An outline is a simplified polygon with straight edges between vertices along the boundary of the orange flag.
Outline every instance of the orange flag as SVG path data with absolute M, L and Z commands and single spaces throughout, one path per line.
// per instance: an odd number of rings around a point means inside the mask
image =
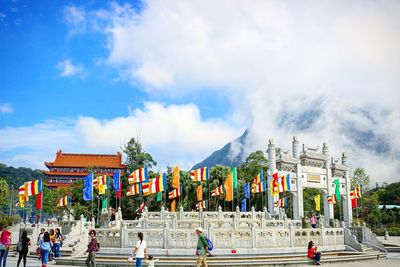
M 232 172 L 229 172 L 229 173 L 226 180 L 224 185 L 225 185 L 226 194 L 225 197 L 225 201 L 233 201 L 233 177 Z
M 196 191 L 197 195 L 197 200 L 198 202 L 203 200 L 203 197 L 202 186 L 201 184 L 197 187 Z
M 174 199 L 171 203 L 171 212 L 175 212 L 176 210 L 176 200 Z
M 179 168 L 178 166 L 174 166 L 173 168 L 172 175 L 172 187 L 175 188 L 179 188 L 180 184 L 179 183 Z

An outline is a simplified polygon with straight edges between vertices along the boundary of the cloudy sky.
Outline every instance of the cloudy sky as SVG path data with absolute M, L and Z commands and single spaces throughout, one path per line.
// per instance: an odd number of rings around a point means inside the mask
M 56 151 L 90 153 L 115 153 L 132 137 L 139 137 L 145 148 L 159 163 L 157 168 L 162 169 L 167 165 L 178 164 L 187 169 L 217 149 L 241 135 L 246 128 L 250 129 L 252 141 L 247 150 L 265 149 L 269 138 L 274 138 L 277 144 L 285 150 L 290 148 L 291 138 L 295 135 L 310 147 L 322 146 L 322 142 L 328 142 L 332 156 L 337 159 L 343 151 L 347 151 L 352 167 L 364 167 L 374 182 L 400 181 L 400 92 L 400 1 L 226 1 L 114 1 L 38 1 L 0 0 L 0 162 L 16 167 L 23 166 L 44 169 L 43 161 L 53 161 Z

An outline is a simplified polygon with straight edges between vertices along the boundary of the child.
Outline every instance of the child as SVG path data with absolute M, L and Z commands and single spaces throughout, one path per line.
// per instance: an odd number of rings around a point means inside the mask
M 160 260 L 158 258 L 154 259 L 152 255 L 149 255 L 145 260 L 146 263 L 148 267 L 153 267 L 155 266 L 154 263 Z

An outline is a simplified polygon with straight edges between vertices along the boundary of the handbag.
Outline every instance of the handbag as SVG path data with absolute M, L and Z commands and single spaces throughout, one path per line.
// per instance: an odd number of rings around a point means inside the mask
M 128 257 L 127 261 L 130 263 L 134 262 L 135 260 L 134 256 L 132 255 Z

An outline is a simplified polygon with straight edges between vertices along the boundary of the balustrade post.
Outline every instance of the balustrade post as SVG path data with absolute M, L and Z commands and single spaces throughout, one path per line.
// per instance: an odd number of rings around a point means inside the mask
M 183 220 L 184 219 L 184 215 L 183 206 L 181 205 L 179 209 L 179 220 Z
M 238 228 L 237 225 L 237 221 L 236 214 L 234 213 L 232 213 L 232 225 L 234 230 L 236 230 Z
M 264 229 L 265 227 L 264 228 L 265 225 L 265 221 L 266 221 L 264 217 L 262 217 L 261 220 L 261 227 L 259 228 Z
M 222 207 L 220 206 L 218 206 L 218 220 L 221 220 L 222 218 Z
M 164 222 L 163 235 L 163 249 L 167 249 L 168 247 L 168 222 L 166 221 Z
M 289 228 L 289 233 L 290 237 L 289 235 L 290 241 L 290 247 L 294 247 L 295 245 L 295 236 L 294 227 L 293 223 L 290 223 L 288 224 Z
M 124 224 L 123 223 L 121 230 L 121 236 L 120 234 L 121 240 L 121 248 L 123 248 L 128 247 L 129 243 L 128 245 L 128 230 L 126 225 Z
M 165 209 L 163 205 L 161 208 L 160 215 L 160 219 L 163 220 L 164 220 L 164 215 Z
M 256 244 L 257 240 L 256 235 L 255 225 L 254 221 L 251 221 L 251 233 L 252 249 L 258 248 L 257 247 L 257 242 Z
M 324 221 L 322 218 L 319 222 L 321 231 L 321 245 L 324 246 L 325 244 L 325 230 Z

